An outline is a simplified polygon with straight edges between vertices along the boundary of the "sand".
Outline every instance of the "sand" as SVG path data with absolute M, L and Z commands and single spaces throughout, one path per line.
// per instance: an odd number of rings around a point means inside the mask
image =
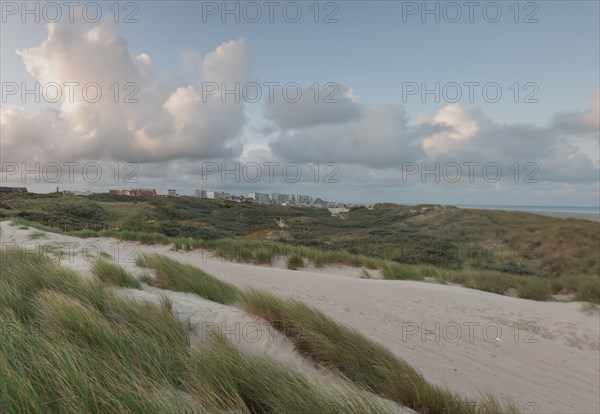
M 174 252 L 167 246 L 145 246 L 108 239 L 78 239 L 60 235 L 48 234 L 49 240 L 28 240 L 28 230 L 20 230 L 2 221 L 1 240 L 5 249 L 7 243 L 45 243 L 49 241 L 76 242 L 83 246 L 92 244 L 109 253 L 119 252 L 117 260 L 134 273 L 143 272 L 133 264 L 134 254 L 141 252 L 156 252 L 199 267 L 223 280 L 242 286 L 253 286 L 281 296 L 300 300 L 321 310 L 333 318 L 358 330 L 368 337 L 381 343 L 416 368 L 430 381 L 473 398 L 480 397 L 482 392 L 492 392 L 497 396 L 511 396 L 523 412 L 556 413 L 600 413 L 600 316 L 598 311 L 583 312 L 581 303 L 538 302 L 493 294 L 460 287 L 413 281 L 393 281 L 356 278 L 345 267 L 330 267 L 329 272 L 295 271 L 279 268 L 226 262 L 198 250 L 191 252 Z M 188 313 L 198 312 L 201 321 L 217 321 L 221 327 L 236 332 L 235 322 L 256 322 L 252 317 L 188 294 L 176 294 L 179 310 L 189 306 Z M 284 359 L 293 359 L 295 365 L 307 369 L 307 362 L 293 352 L 285 338 L 278 337 L 255 345 Z M 92 260 L 74 257 L 62 262 L 84 273 L 88 272 Z M 157 291 L 147 288 L 141 295 L 156 295 Z

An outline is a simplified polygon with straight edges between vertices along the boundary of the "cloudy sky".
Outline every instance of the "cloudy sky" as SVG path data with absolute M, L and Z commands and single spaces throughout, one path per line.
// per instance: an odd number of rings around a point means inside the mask
M 249 191 L 309 194 L 331 200 L 357 202 L 596 206 L 599 202 L 599 69 L 599 3 L 595 1 L 481 2 L 167 2 L 75 2 L 70 6 L 60 2 L 2 2 L 1 45 L 1 137 L 2 185 L 26 185 L 31 191 L 48 192 L 56 188 L 101 191 L 111 188 L 152 187 L 164 193 L 169 187 L 187 195 L 200 188 L 244 194 Z

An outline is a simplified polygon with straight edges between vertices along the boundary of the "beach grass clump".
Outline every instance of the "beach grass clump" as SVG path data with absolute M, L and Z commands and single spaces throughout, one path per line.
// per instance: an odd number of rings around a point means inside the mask
M 0 281 L 0 326 L 3 330 L 0 345 L 0 407 L 7 412 L 90 413 L 113 412 L 181 412 L 201 408 L 190 405 L 175 386 L 182 381 L 188 350 L 187 331 L 173 314 L 155 306 L 117 297 L 112 291 L 93 280 L 85 280 L 69 270 L 53 264 L 16 260 L 2 252 L 3 271 Z M 18 300 L 20 309 L 14 307 Z
M 362 268 L 360 272 L 359 277 L 362 279 L 372 279 L 372 275 L 371 274 L 366 268 Z
M 156 254 L 146 254 L 138 256 L 137 264 L 142 267 L 154 269 L 156 274 L 155 279 L 145 279 L 155 286 L 160 288 L 169 290 L 194 293 L 206 299 L 223 304 L 230 304 L 234 302 L 239 294 L 239 290 L 235 286 L 220 280 L 210 275 L 195 267 L 177 262 L 164 256 Z
M 546 301 L 550 294 L 550 290 L 548 285 L 548 281 L 542 278 L 533 276 L 527 276 L 525 277 L 519 277 L 516 282 L 517 286 L 517 293 L 519 298 L 536 300 L 539 301 Z
M 117 263 L 111 262 L 103 258 L 96 260 L 92 268 L 92 273 L 101 281 L 108 284 L 121 287 L 140 289 L 141 287 L 140 282 L 131 275 Z
M 167 236 L 161 233 L 152 232 L 132 231 L 119 231 L 117 233 L 119 239 L 129 241 L 138 241 L 144 244 L 150 245 L 159 244 L 168 244 L 169 240 Z
M 316 251 L 312 256 L 310 259 L 318 269 L 322 267 L 326 264 L 331 262 L 331 253 L 326 251 Z
M 82 230 L 77 230 L 69 232 L 67 234 L 74 237 L 85 238 L 95 238 L 100 236 L 100 233 L 97 231 L 88 229 L 84 229 Z
M 341 378 L 333 386 L 326 381 L 310 378 L 295 368 L 262 355 L 246 354 L 220 335 L 196 349 L 190 347 L 189 328 L 175 316 L 172 303 L 163 300 L 158 306 L 124 297 L 94 279 L 84 279 L 68 269 L 34 258 L 20 260 L 19 256 L 2 252 L 3 271 L 0 277 L 0 325 L 2 337 L 0 344 L 0 408 L 5 412 L 86 413 L 120 412 L 137 413 L 227 412 L 245 413 L 274 412 L 389 413 L 398 412 L 398 407 Z M 22 317 L 20 308 L 25 308 L 26 317 Z
M 182 249 L 183 247 L 183 245 L 181 239 L 175 239 L 172 241 L 173 249 L 174 251 L 178 251 Z
M 424 278 L 418 267 L 413 265 L 390 262 L 383 265 L 382 269 L 382 273 L 385 279 L 396 280 L 423 280 Z
M 551 294 L 572 294 L 576 292 L 580 278 L 580 276 L 571 274 L 567 274 L 554 278 L 548 280 L 548 284 Z
M 245 412 L 258 413 L 368 413 L 387 413 L 399 411 L 399 407 L 378 398 L 372 394 L 341 378 L 337 379 L 335 388 L 323 381 L 318 382 L 307 377 L 299 371 L 286 364 L 258 355 L 243 353 L 220 335 L 215 335 L 215 340 L 208 346 L 201 346 L 199 351 L 192 353 L 190 371 L 200 374 L 197 393 L 204 393 L 204 389 L 215 390 L 226 390 L 218 408 L 243 407 Z
M 465 270 L 466 277 L 465 286 L 471 288 L 488 292 L 504 295 L 509 288 L 513 286 L 513 282 L 510 277 L 510 275 L 497 271 L 489 270 Z
M 254 261 L 254 254 L 251 248 L 252 243 L 248 241 L 227 239 L 228 240 L 221 240 L 205 244 L 204 247 L 214 250 L 215 255 L 229 261 L 246 263 L 250 263 Z
M 259 247 L 255 252 L 255 258 L 254 263 L 257 264 L 272 264 L 273 260 L 273 255 L 271 250 L 267 247 Z
M 298 254 L 294 254 L 294 255 L 289 256 L 286 261 L 286 265 L 288 269 L 293 270 L 304 267 L 304 262 L 303 258 L 299 255 Z
M 173 246 L 173 250 L 177 251 L 180 250 L 191 251 L 195 249 L 196 248 L 196 244 L 193 239 L 189 238 L 175 238 L 171 240 L 171 242 Z
M 311 359 L 318 365 L 330 369 L 360 386 L 383 397 L 415 410 L 420 413 L 485 413 L 490 405 L 470 401 L 456 394 L 428 383 L 419 373 L 384 347 L 368 339 L 358 332 L 334 321 L 322 313 L 294 300 L 279 299 L 269 294 L 255 290 L 249 290 L 240 295 L 239 307 L 267 321 L 291 340 L 298 351 Z M 517 412 L 511 404 L 496 402 L 497 406 L 502 408 L 501 412 Z
M 578 282 L 576 288 L 575 300 L 593 303 L 600 304 L 600 278 L 596 276 L 582 276 L 578 278 Z

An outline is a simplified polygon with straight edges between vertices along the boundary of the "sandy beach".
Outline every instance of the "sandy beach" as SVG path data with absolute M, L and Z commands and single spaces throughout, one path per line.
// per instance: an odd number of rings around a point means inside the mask
M 33 248 L 36 244 L 59 243 L 73 244 L 73 254 L 63 258 L 62 263 L 86 275 L 94 260 L 81 254 L 81 250 L 92 251 L 91 246 L 110 254 L 127 269 L 138 275 L 146 271 L 135 266 L 135 255 L 146 252 L 160 253 L 182 262 L 194 265 L 219 278 L 237 285 L 262 289 L 281 296 L 299 300 L 317 308 L 336 320 L 356 329 L 368 337 L 379 342 L 420 371 L 429 381 L 474 398 L 486 392 L 513 398 L 523 412 L 556 413 L 597 413 L 600 407 L 600 319 L 598 311 L 584 312 L 582 303 L 539 302 L 498 295 L 460 287 L 421 282 L 362 279 L 353 276 L 353 270 L 339 266 L 315 272 L 227 262 L 199 250 L 188 252 L 173 252 L 169 246 L 146 246 L 109 239 L 83 239 L 48 233 L 42 238 L 30 239 L 34 229 L 24 230 L 2 221 L 1 243 L 4 250 L 17 246 Z M 223 307 L 191 294 L 169 293 L 184 313 L 198 316 L 198 321 L 213 321 L 226 329 L 236 332 L 236 323 L 260 323 L 234 308 Z M 297 355 L 281 335 L 271 337 L 264 335 L 254 346 L 262 351 L 280 355 L 284 359 L 295 359 L 295 365 L 310 371 L 310 364 Z M 159 293 L 147 286 L 138 296 L 151 300 Z

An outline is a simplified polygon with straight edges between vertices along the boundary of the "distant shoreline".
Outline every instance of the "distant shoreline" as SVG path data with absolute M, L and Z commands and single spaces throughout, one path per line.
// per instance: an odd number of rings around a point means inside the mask
M 495 210 L 502 211 L 515 211 L 536 214 L 561 218 L 574 218 L 600 222 L 600 211 L 580 212 L 582 211 L 562 211 L 542 210 L 528 209 L 525 207 L 521 209 L 517 207 L 507 206 L 508 207 L 496 206 L 497 207 L 490 206 L 458 205 L 457 208 L 468 209 Z

